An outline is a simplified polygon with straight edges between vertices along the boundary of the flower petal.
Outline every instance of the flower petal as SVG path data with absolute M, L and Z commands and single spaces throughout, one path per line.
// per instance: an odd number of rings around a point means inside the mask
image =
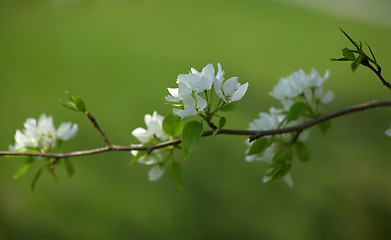
M 149 181 L 154 181 L 158 180 L 163 176 L 165 172 L 165 168 L 158 166 L 160 165 L 154 165 L 156 166 L 152 167 L 148 173 L 148 177 Z
M 239 87 L 234 93 L 230 100 L 230 102 L 232 102 L 240 100 L 245 94 L 248 88 L 248 83 L 246 83 L 244 84 L 239 86 Z
M 197 103 L 196 108 L 197 106 L 198 111 L 203 111 L 207 105 L 207 101 L 201 97 L 196 93 L 195 94 L 195 95 Z
M 234 92 L 237 88 L 238 82 L 238 77 L 233 77 L 225 81 L 222 88 L 225 96 L 230 98 Z

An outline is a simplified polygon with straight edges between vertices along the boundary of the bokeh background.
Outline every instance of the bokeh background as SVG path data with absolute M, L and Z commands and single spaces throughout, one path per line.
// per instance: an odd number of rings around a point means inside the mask
M 238 76 L 241 83 L 249 82 L 249 90 L 235 112 L 227 114 L 227 128 L 246 129 L 259 112 L 278 105 L 268 94 L 281 76 L 286 76 L 301 68 L 308 73 L 314 66 L 322 75 L 328 68 L 332 74 L 325 87 L 334 90 L 335 101 L 324 108 L 324 113 L 366 101 L 389 99 L 389 92 L 372 73 L 361 67 L 353 75 L 347 63 L 335 63 L 328 59 L 342 55 L 340 49 L 350 44 L 339 31 L 340 26 L 355 39 L 368 40 L 383 68 L 384 77 L 391 81 L 391 20 L 388 13 L 391 8 L 388 1 L 306 1 L 219 0 L 215 1 L 143 0 L 94 1 L 90 0 L 1 0 L 0 5 L 0 91 L 1 127 L 0 148 L 5 151 L 12 142 L 15 130 L 22 127 L 26 118 L 46 113 L 53 116 L 57 126 L 64 121 L 77 122 L 80 128 L 77 138 L 63 145 L 69 151 L 94 148 L 105 145 L 98 133 L 84 116 L 64 108 L 57 101 L 67 89 L 81 96 L 113 143 L 125 145 L 137 142 L 129 133 L 135 128 L 144 125 L 143 116 L 156 110 L 164 116 L 170 109 L 163 103 L 169 87 L 174 87 L 177 74 L 189 72 L 190 66 L 200 70 L 207 64 L 221 62 L 227 77 Z M 291 190 L 283 181 L 264 186 L 260 179 L 267 166 L 261 163 L 244 162 L 245 137 L 231 136 L 216 136 L 203 140 L 199 149 L 184 163 L 184 191 L 179 190 L 167 176 L 153 184 L 147 180 L 148 167 L 136 164 L 128 167 L 131 156 L 128 152 L 110 153 L 74 158 L 76 176 L 68 178 L 62 165 L 57 168 L 58 181 L 43 173 L 34 193 L 29 188 L 39 164 L 20 180 L 13 180 L 12 175 L 23 160 L 19 158 L 0 158 L 0 239 L 301 239 L 388 239 L 391 235 L 391 139 L 383 134 L 391 122 L 390 109 L 384 108 L 358 113 L 334 120 L 332 128 L 324 138 L 315 127 L 307 143 L 313 157 L 309 163 L 294 162 L 292 173 L 295 185 Z

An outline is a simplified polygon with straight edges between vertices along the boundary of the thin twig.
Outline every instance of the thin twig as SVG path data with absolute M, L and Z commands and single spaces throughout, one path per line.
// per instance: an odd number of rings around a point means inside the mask
M 217 132 L 217 134 L 234 135 L 250 136 L 250 142 L 264 136 L 275 135 L 292 132 L 300 132 L 319 123 L 344 115 L 379 107 L 386 107 L 391 106 L 391 101 L 372 101 L 365 103 L 348 107 L 338 111 L 321 115 L 307 122 L 296 126 L 272 130 L 261 131 L 249 130 L 222 129 Z M 95 154 L 111 151 L 132 151 L 130 150 L 146 151 L 150 152 L 156 149 L 174 145 L 181 143 L 181 138 L 167 141 L 158 144 L 146 146 L 125 146 L 113 145 L 111 144 L 104 147 L 94 149 L 64 153 L 40 153 L 18 152 L 0 151 L 0 156 L 37 156 L 60 159 L 58 158 L 81 156 Z M 214 130 L 209 130 L 202 133 L 202 137 L 206 137 L 213 134 Z
M 365 63 L 361 62 L 361 64 L 367 67 L 371 70 L 376 74 L 383 84 L 385 86 L 390 90 L 391 90 L 391 84 L 385 80 L 381 74 L 381 67 L 378 65 L 376 65 L 377 69 L 376 69 L 368 62 L 369 63 Z
M 89 119 L 93 124 L 96 129 L 97 129 L 103 138 L 103 139 L 105 142 L 108 148 L 109 146 L 109 149 L 112 145 L 109 141 L 102 129 L 100 128 L 95 118 L 86 110 L 84 113 L 86 114 Z

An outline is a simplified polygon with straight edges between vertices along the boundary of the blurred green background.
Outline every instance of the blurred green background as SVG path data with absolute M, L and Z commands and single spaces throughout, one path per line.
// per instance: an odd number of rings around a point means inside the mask
M 232 1 L 126 0 L 98 1 L 77 0 L 27 1 L 2 0 L 0 4 L 0 90 L 1 128 L 0 149 L 7 150 L 17 129 L 21 129 L 26 118 L 46 113 L 52 115 L 57 126 L 64 121 L 77 122 L 80 128 L 77 138 L 63 145 L 69 151 L 94 148 L 105 145 L 98 133 L 83 115 L 63 108 L 57 101 L 67 89 L 81 96 L 113 143 L 125 145 L 137 142 L 129 133 L 135 128 L 144 125 L 143 116 L 156 110 L 164 116 L 170 109 L 163 103 L 169 87 L 174 87 L 177 74 L 189 72 L 190 66 L 200 70 L 207 64 L 221 62 L 227 77 L 238 76 L 241 83 L 249 82 L 249 90 L 235 112 L 227 114 L 227 128 L 247 129 L 249 122 L 272 105 L 280 107 L 268 94 L 281 76 L 286 76 L 302 67 L 308 74 L 313 66 L 322 74 L 328 68 L 332 74 L 325 86 L 335 92 L 335 101 L 324 108 L 324 113 L 366 101 L 389 99 L 389 92 L 372 73 L 362 67 L 352 74 L 348 63 L 334 63 L 328 59 L 341 56 L 341 48 L 350 45 L 337 28 L 341 27 L 355 39 L 368 40 L 383 68 L 384 77 L 391 81 L 391 60 L 390 56 L 391 22 L 378 22 L 347 12 L 360 6 L 352 4 L 344 10 L 335 5 L 335 12 L 321 11 L 290 3 L 252 0 Z M 180 191 L 167 177 L 152 183 L 147 180 L 148 167 L 138 164 L 129 167 L 130 154 L 126 152 L 112 153 L 73 158 L 77 174 L 69 180 L 62 165 L 57 168 L 58 181 L 44 172 L 35 192 L 30 191 L 30 183 L 38 166 L 17 182 L 11 177 L 23 159 L 1 157 L 0 162 L 0 239 L 299 239 L 388 239 L 391 235 L 391 185 L 390 138 L 383 134 L 391 122 L 390 109 L 383 108 L 350 115 L 335 120 L 332 128 L 325 138 L 314 128 L 307 143 L 313 157 L 310 163 L 294 162 L 292 173 L 295 186 L 291 190 L 283 181 L 263 186 L 261 176 L 267 167 L 261 163 L 246 163 L 243 156 L 246 137 L 216 136 L 203 140 L 200 147 L 184 164 L 184 192 Z M 389 4 L 378 0 L 375 7 L 384 10 Z M 343 16 L 335 13 L 346 12 Z

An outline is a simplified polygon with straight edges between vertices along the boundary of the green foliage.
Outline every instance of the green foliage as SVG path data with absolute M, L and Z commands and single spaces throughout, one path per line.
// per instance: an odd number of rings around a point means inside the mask
M 372 58 L 370 57 L 366 54 L 365 53 L 362 48 L 362 43 L 361 41 L 358 43 L 353 40 L 348 34 L 341 29 L 340 29 L 342 32 L 349 40 L 354 46 L 357 50 L 354 50 L 346 48 L 342 49 L 343 58 L 333 59 L 335 58 L 330 59 L 333 61 L 352 61 L 351 66 L 352 71 L 354 72 L 358 68 L 360 64 L 366 66 L 370 65 L 369 61 L 373 63 L 378 67 L 377 61 L 371 48 L 367 42 L 365 42 L 371 54 Z M 355 53 L 359 55 L 357 57 L 353 54 Z
M 343 55 L 346 59 L 350 60 L 354 60 L 355 58 L 355 57 L 352 50 L 348 49 L 349 48 L 345 48 L 343 49 L 342 50 Z
M 36 173 L 32 181 L 30 186 L 32 191 L 36 190 L 35 189 L 36 184 L 40 177 L 44 168 L 45 167 L 41 167 Z
M 226 118 L 224 116 L 220 118 L 217 128 L 213 133 L 214 134 L 216 134 L 225 126 L 226 122 Z
M 69 90 L 64 93 L 69 97 L 71 101 L 64 102 L 63 100 L 59 99 L 60 104 L 61 103 L 67 108 L 75 111 L 84 112 L 86 111 L 86 107 L 84 101 L 78 96 L 70 94 Z
M 203 124 L 197 121 L 189 121 L 184 127 L 182 133 L 182 141 L 185 157 L 185 159 L 189 156 L 191 152 L 195 150 L 200 144 L 202 131 L 203 129 Z
M 264 152 L 269 145 L 270 147 L 271 142 L 268 138 L 264 137 L 263 138 L 259 138 L 253 142 L 247 154 L 245 155 L 250 155 L 259 154 Z
M 362 55 L 360 55 L 355 59 L 354 60 L 351 64 L 351 68 L 353 72 L 357 69 L 360 64 L 362 60 Z
M 64 160 L 65 168 L 69 177 L 72 177 L 73 176 L 75 172 L 73 164 L 71 160 L 72 159 L 66 158 L 64 158 Z
M 34 162 L 34 158 L 32 157 L 27 157 L 25 161 L 20 165 L 17 171 L 13 176 L 14 179 L 18 179 L 27 173 L 31 168 Z
M 308 110 L 308 106 L 305 104 L 301 102 L 295 102 L 290 108 L 288 113 L 287 116 L 287 123 L 291 121 L 297 120 L 300 116 L 301 116 Z
M 237 103 L 230 103 L 226 104 L 219 109 L 224 112 L 235 111 L 237 107 L 236 104 Z
M 324 136 L 325 136 L 327 132 L 328 132 L 332 125 L 332 121 L 330 120 L 326 120 L 328 121 L 324 121 L 318 124 L 317 125 L 320 130 Z
M 294 146 L 298 157 L 302 162 L 306 162 L 310 161 L 310 152 L 303 142 L 299 141 L 297 141 Z
M 292 163 L 293 153 L 292 149 L 288 146 L 281 148 L 273 157 L 273 162 L 267 170 L 263 178 L 263 182 L 266 183 L 270 183 L 280 179 L 284 177 L 289 171 L 291 167 Z
M 166 172 L 173 182 L 178 185 L 178 186 L 182 191 L 183 189 L 183 183 L 182 179 L 183 174 L 182 167 L 180 163 L 176 161 L 171 161 L 171 163 L 170 163 L 165 166 L 166 170 Z
M 175 137 L 180 135 L 182 131 L 184 126 L 184 122 L 182 121 L 180 117 L 171 112 L 170 113 L 166 115 L 162 123 L 163 131 L 170 136 Z

